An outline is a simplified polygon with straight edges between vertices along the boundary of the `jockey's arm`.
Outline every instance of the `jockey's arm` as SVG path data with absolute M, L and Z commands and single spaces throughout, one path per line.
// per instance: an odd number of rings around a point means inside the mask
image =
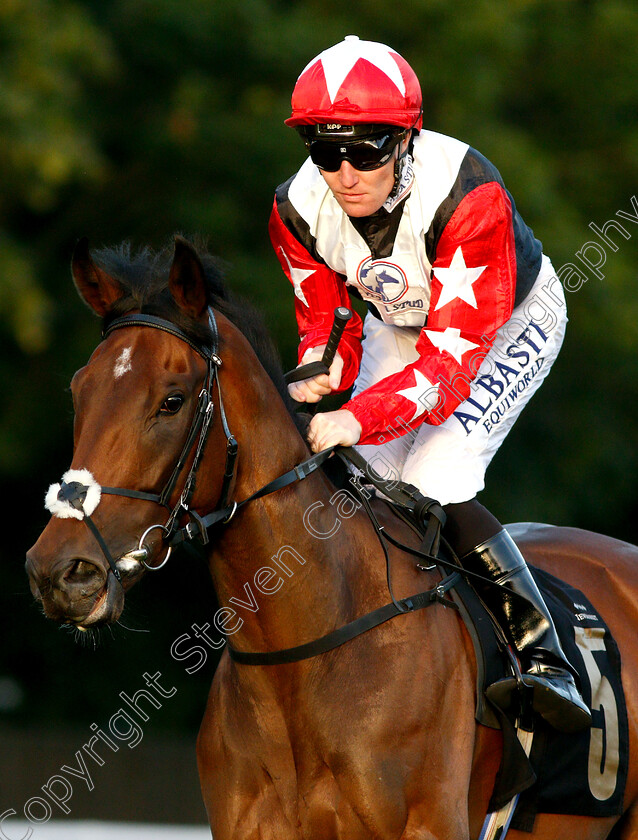
M 321 359 L 333 325 L 335 307 L 349 307 L 350 301 L 344 278 L 313 256 L 306 247 L 291 231 L 282 220 L 275 200 L 269 224 L 269 232 L 274 249 L 282 268 L 295 290 L 295 312 L 300 340 L 298 351 L 298 362 L 302 364 Z M 362 320 L 356 311 L 347 324 L 340 341 L 338 353 L 331 366 L 329 377 L 323 376 L 290 385 L 289 392 L 294 399 L 304 402 L 315 402 L 332 391 L 343 391 L 352 386 L 358 372 L 361 355 Z

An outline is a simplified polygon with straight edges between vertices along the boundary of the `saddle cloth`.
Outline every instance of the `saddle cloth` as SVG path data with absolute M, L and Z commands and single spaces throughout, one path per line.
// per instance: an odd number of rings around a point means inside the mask
M 592 711 L 592 728 L 579 733 L 560 733 L 536 716 L 531 752 L 528 760 L 517 740 L 513 722 L 488 704 L 484 696 L 485 687 L 508 673 L 506 657 L 498 641 L 489 615 L 470 586 L 464 582 L 456 589 L 455 598 L 474 644 L 478 667 L 477 720 L 485 725 L 502 728 L 504 737 L 504 755 L 489 808 L 496 811 L 516 794 L 520 793 L 510 828 L 531 833 L 537 813 L 545 813 L 607 817 L 621 814 L 628 769 L 628 728 L 626 704 L 621 679 L 621 661 L 617 645 L 604 621 L 583 593 L 546 572 L 530 567 L 554 620 L 566 655 L 579 674 L 583 698 Z

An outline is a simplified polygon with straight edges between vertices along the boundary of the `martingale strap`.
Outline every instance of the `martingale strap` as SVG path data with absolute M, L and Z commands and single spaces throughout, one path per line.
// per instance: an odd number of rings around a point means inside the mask
M 383 606 L 354 620 L 330 633 L 310 642 L 301 645 L 272 652 L 258 652 L 240 651 L 228 645 L 229 656 L 238 664 L 249 665 L 274 665 L 289 664 L 313 657 L 338 647 L 369 630 L 401 614 L 418 611 L 437 602 L 454 609 L 458 609 L 455 603 L 445 598 L 445 594 L 460 580 L 459 573 L 453 573 L 445 578 L 434 588 Z

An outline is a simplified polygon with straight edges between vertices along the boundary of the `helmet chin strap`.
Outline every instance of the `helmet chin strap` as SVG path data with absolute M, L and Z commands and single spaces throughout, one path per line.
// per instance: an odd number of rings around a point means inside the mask
M 394 183 L 393 188 L 388 198 L 393 198 L 398 194 L 401 184 L 402 176 L 409 150 L 410 144 L 408 143 L 404 152 L 399 154 L 395 162 L 394 169 Z
M 408 142 L 404 151 L 400 152 L 401 144 L 399 144 L 399 152 L 394 167 L 394 182 L 393 187 L 384 205 L 388 211 L 392 210 L 396 203 L 399 197 L 404 191 L 407 185 L 404 181 L 410 182 L 412 177 L 411 173 L 409 179 L 404 179 L 405 169 L 412 164 L 412 154 L 414 131 L 414 127 L 422 113 L 422 109 L 413 125 L 409 130 L 409 137 Z
M 399 153 L 394 165 L 394 184 L 392 190 L 382 207 L 389 213 L 400 203 L 410 190 L 413 180 L 412 154 L 410 154 L 411 144 L 410 142 L 403 153 Z

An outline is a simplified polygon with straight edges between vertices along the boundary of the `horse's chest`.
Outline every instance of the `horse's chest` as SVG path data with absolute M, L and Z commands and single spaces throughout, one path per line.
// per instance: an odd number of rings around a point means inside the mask
M 341 767 L 337 770 L 329 765 L 318 762 L 311 771 L 298 776 L 297 804 L 301 837 L 310 840 L 342 840 L 356 840 L 373 837 L 383 838 L 398 837 L 405 820 L 402 774 L 395 768 L 382 762 L 375 768 L 370 768 L 370 762 L 363 757 L 359 758 L 340 756 L 337 762 Z
M 406 813 L 405 795 L 406 769 L 419 760 L 415 750 L 411 750 L 407 740 L 398 750 L 394 738 L 380 737 L 374 723 L 368 726 L 360 720 L 355 725 L 356 711 L 351 705 L 349 714 L 331 715 L 324 707 L 321 715 L 307 717 L 304 725 L 292 733 L 291 744 L 297 812 L 301 831 L 299 837 L 310 840 L 331 840 L 369 838 L 395 838 L 401 835 L 401 827 L 405 825 Z

